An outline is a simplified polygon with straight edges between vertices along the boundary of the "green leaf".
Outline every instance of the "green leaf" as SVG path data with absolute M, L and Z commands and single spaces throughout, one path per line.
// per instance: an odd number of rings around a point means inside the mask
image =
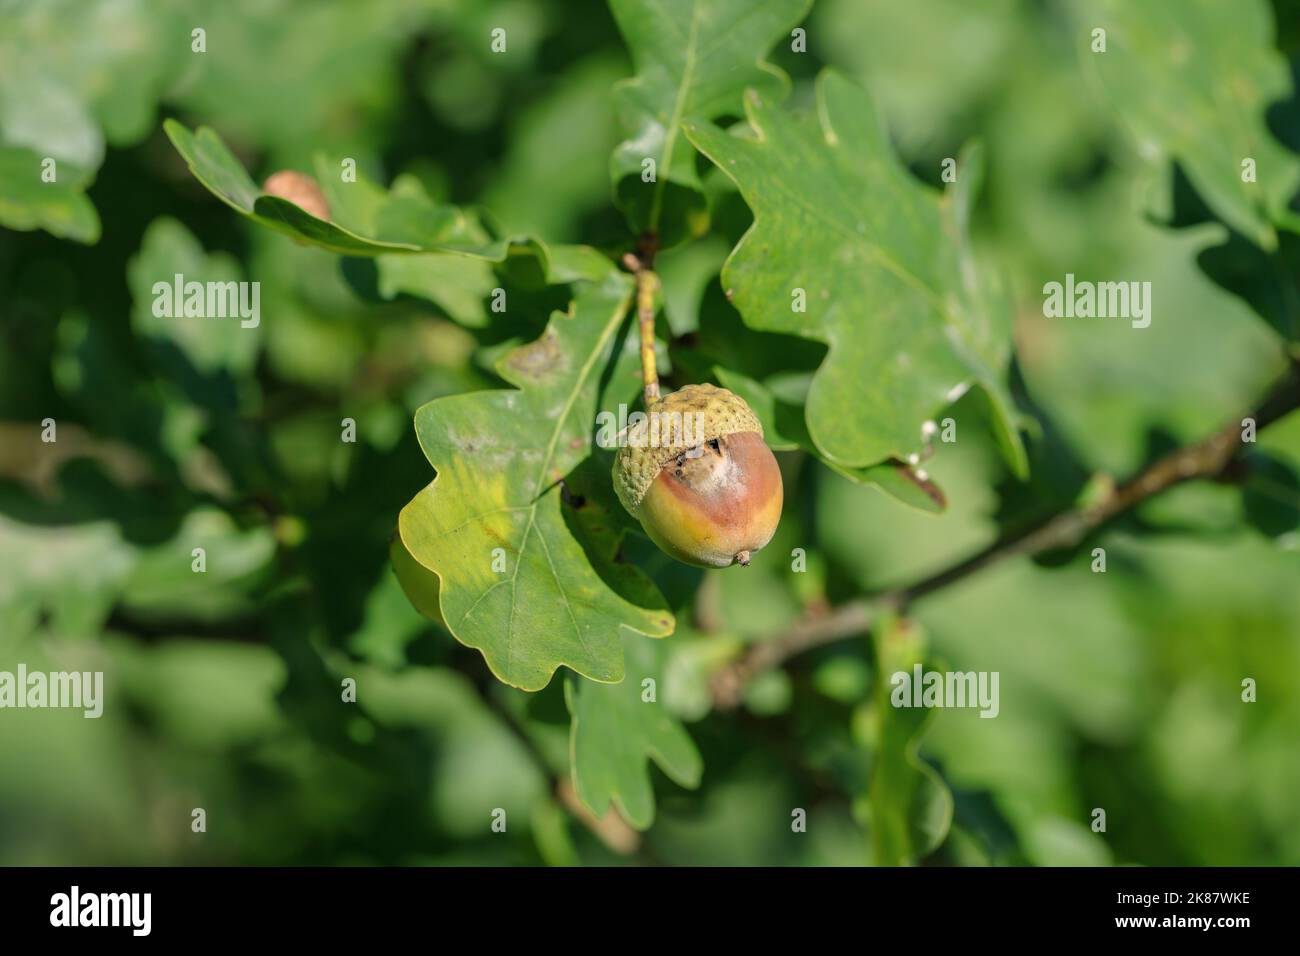
M 194 133 L 170 119 L 164 125 L 169 136 L 198 179 L 221 200 L 245 216 L 273 230 L 334 253 L 376 259 L 377 292 L 388 300 L 404 293 L 431 300 L 456 321 L 474 328 L 488 324 L 485 300 L 499 284 L 492 274 L 492 266 L 525 286 L 599 278 L 608 270 L 608 260 L 590 248 L 573 246 L 551 249 L 526 236 L 494 237 L 474 213 L 431 200 L 414 177 L 398 177 L 389 193 L 360 175 L 346 184 L 338 174 L 337 161 L 319 153 L 315 159 L 315 173 L 330 205 L 332 221 L 321 220 L 280 197 L 264 195 L 216 133 L 204 126 Z
M 511 821 L 527 819 L 546 792 L 546 780 L 523 741 L 486 703 L 482 696 L 464 675 L 448 669 L 409 667 L 393 674 L 377 667 L 360 666 L 344 658 L 335 663 L 336 674 L 357 678 L 358 700 L 368 717 L 385 731 L 410 728 L 431 741 L 427 761 L 412 770 L 424 776 L 422 790 L 430 816 L 460 839 L 477 837 L 487 830 L 492 808 L 502 807 Z
M 381 221 L 392 222 L 391 228 L 403 230 L 405 238 L 422 227 L 437 229 L 443 242 L 455 236 L 472 247 L 489 244 L 490 238 L 480 223 L 457 209 L 432 202 L 420 181 L 408 176 L 398 176 L 389 193 L 359 174 L 354 183 L 344 183 L 335 172 L 339 165 L 320 154 L 316 158 L 316 171 L 336 222 L 361 234 L 378 233 Z M 451 318 L 467 327 L 482 328 L 488 321 L 486 301 L 496 284 L 490 262 L 464 255 L 431 253 L 426 255 L 386 254 L 375 257 L 378 293 L 388 300 L 405 293 L 435 303 Z M 390 203 L 400 203 L 400 214 L 386 211 Z
M 1284 232 L 1279 234 L 1277 247 L 1270 251 L 1263 250 L 1238 233 L 1232 233 L 1221 244 L 1205 248 L 1197 255 L 1196 266 L 1218 284 L 1243 299 L 1288 343 L 1291 354 L 1300 355 L 1300 235 Z
M 123 146 L 144 137 L 151 130 L 155 102 L 177 64 L 188 55 L 188 19 L 179 11 L 137 0 L 114 3 L 86 3 L 81 0 L 47 0 L 38 4 L 15 2 L 0 3 L 0 141 L 51 150 L 50 154 L 94 168 L 102 157 L 103 139 Z M 86 129 L 76 131 L 81 140 L 96 139 L 99 158 L 80 149 L 61 150 L 54 146 L 67 144 L 66 114 L 50 108 L 56 102 L 83 114 Z M 184 35 L 175 32 L 184 23 Z
M 707 287 L 716 280 L 731 244 L 719 235 L 708 235 L 692 243 L 667 250 L 655 259 L 655 269 L 662 283 L 663 315 L 673 336 L 679 338 L 697 331 L 700 326 L 701 301 Z
M 105 141 L 126 146 L 144 137 L 152 127 L 155 102 L 186 46 L 168 40 L 176 31 L 179 14 L 134 0 L 118 3 L 85 3 L 78 0 L 49 0 L 39 4 L 0 2 L 0 224 L 19 230 L 45 229 L 53 235 L 85 243 L 97 243 L 100 232 L 98 216 L 83 192 L 104 159 Z M 40 162 L 47 157 L 57 160 L 57 183 L 40 181 Z
M 8 571 L 0 581 L 0 627 L 7 642 L 15 642 L 43 627 L 56 634 L 80 638 L 94 635 L 105 621 L 119 593 L 135 565 L 139 551 L 123 537 L 118 526 L 110 519 L 55 527 L 25 524 L 0 515 L 0 561 Z
M 100 235 L 100 222 L 94 206 L 83 193 L 91 178 L 88 174 L 66 162 L 56 161 L 56 181 L 47 183 L 42 180 L 42 156 L 28 149 L 0 147 L 0 224 L 12 229 L 24 231 L 43 229 L 58 237 L 85 243 L 96 243 Z
M 262 193 L 237 158 L 214 131 L 204 126 L 193 132 L 171 118 L 163 123 L 167 134 L 197 179 L 223 202 L 250 219 L 293 238 L 345 255 L 368 256 L 420 253 L 454 253 L 500 263 L 517 254 L 537 258 L 542 276 L 547 272 L 546 254 L 541 244 L 521 239 L 493 239 L 475 218 L 455 207 L 438 205 L 412 189 L 398 190 L 386 197 L 369 183 L 336 184 L 337 177 L 318 160 L 322 188 L 331 201 L 331 213 L 376 233 L 369 237 L 338 223 L 319 219 L 288 200 Z M 348 187 L 356 187 L 356 196 L 347 195 Z
M 1286 61 L 1274 48 L 1272 13 L 1266 0 L 1240 0 L 1231 4 L 1212 0 L 1102 0 L 1084 3 L 1074 0 L 1074 17 L 1081 54 L 1144 154 L 1168 157 L 1179 162 L 1198 191 L 1226 222 L 1268 249 L 1277 245 L 1273 225 L 1294 220 L 1286 206 L 1300 184 L 1300 158 L 1284 148 L 1269 131 L 1264 114 L 1271 103 L 1291 97 L 1292 86 Z M 1091 53 L 1091 32 L 1099 27 L 1106 30 L 1106 52 Z M 1243 160 L 1255 160 L 1257 182 L 1243 182 Z
M 255 590 L 267 577 L 275 557 L 276 541 L 268 527 L 239 528 L 228 513 L 204 506 L 187 514 L 173 539 L 141 551 L 119 599 L 138 618 L 183 618 L 187 620 L 213 621 L 239 614 L 250 614 L 256 609 Z M 205 574 L 194 573 L 192 549 L 202 547 L 205 552 Z
M 562 508 L 562 480 L 588 457 L 603 381 L 630 298 L 630 280 L 609 266 L 602 282 L 580 282 L 570 313 L 554 315 L 542 337 L 509 353 L 498 364 L 498 374 L 517 388 L 448 396 L 425 405 L 416 413 L 416 434 L 439 476 L 401 511 L 399 527 L 403 545 L 418 564 L 438 577 L 440 614 L 457 640 L 482 652 L 493 673 L 506 683 L 532 691 L 545 686 L 561 663 L 597 681 L 619 681 L 623 674 L 621 627 L 652 636 L 671 634 L 674 620 L 656 593 L 641 591 L 629 600 L 629 589 L 601 572 L 607 561 L 584 551 Z M 636 380 L 623 356 L 611 379 L 622 390 Z
M 261 340 L 261 325 L 244 327 L 237 296 L 225 299 L 227 316 L 184 316 L 184 297 L 172 302 L 173 315 L 156 316 L 154 285 L 161 282 L 172 290 L 176 274 L 183 276 L 183 283 L 198 282 L 238 283 L 243 278 L 239 265 L 231 256 L 221 253 L 207 254 L 200 243 L 184 225 L 169 217 L 158 217 L 145 231 L 140 250 L 128 263 L 127 276 L 133 299 L 132 328 L 136 335 L 178 347 L 199 372 L 214 373 L 224 369 L 236 375 L 248 374 L 256 361 Z
M 178 637 L 148 647 L 116 637 L 110 643 L 114 657 L 113 684 L 130 700 L 134 710 L 148 718 L 157 733 L 202 752 L 213 752 L 263 739 L 272 733 L 286 731 L 286 721 L 276 702 L 276 693 L 282 689 L 287 678 L 283 659 L 271 648 L 260 644 Z
M 818 0 L 808 33 L 816 38 L 817 52 L 827 62 L 836 64 L 874 94 L 895 141 L 905 158 L 932 162 L 935 156 L 944 156 L 956 130 L 967 128 L 988 102 L 1000 103 L 1008 73 L 1025 66 L 1037 37 L 1027 29 L 1036 21 L 1020 0 L 918 0 L 895 3 L 854 0 Z M 898 42 L 901 37 L 925 37 L 925 42 Z
M 308 0 L 285 0 L 269 6 L 206 2 L 162 5 L 176 8 L 181 23 L 168 34 L 164 46 L 178 51 L 185 66 L 184 80 L 169 91 L 169 100 L 188 115 L 201 117 L 244 143 L 256 144 L 283 165 L 305 162 L 322 146 L 345 148 L 353 156 L 364 155 L 393 129 L 391 103 L 414 39 L 465 8 L 463 4 L 385 0 L 359 13 L 354 4 Z M 195 55 L 190 51 L 190 30 L 198 25 L 207 31 L 207 53 Z M 268 89 L 267 64 L 274 64 L 283 81 Z M 137 0 L 156 19 L 161 5 Z
M 542 235 L 553 241 L 575 240 L 584 216 L 608 206 L 609 194 L 606 180 L 610 151 L 618 140 L 610 89 L 622 73 L 621 59 L 601 54 L 569 66 L 537 100 L 530 102 L 511 125 L 501 166 L 481 202 L 509 232 Z
M 923 446 L 923 425 L 973 384 L 980 385 L 994 406 L 1008 460 L 1019 474 L 1025 471 L 1025 458 L 1012 420 L 1012 403 L 1002 379 L 1009 356 L 1010 315 L 970 256 L 964 236 L 969 204 L 980 177 L 979 151 L 968 152 L 959 168 L 957 187 L 942 198 L 910 176 L 894 157 L 869 96 L 843 77 L 828 70 L 817 81 L 817 116 L 796 120 L 751 90 L 745 108 L 757 136 L 741 139 L 708 124 L 687 123 L 687 134 L 706 155 L 736 181 L 756 220 L 724 266 L 723 283 L 747 324 L 758 330 L 791 333 L 826 343 L 830 349 L 809 390 L 805 419 L 814 444 L 828 461 L 851 469 L 918 454 Z M 806 311 L 797 311 L 801 289 Z
M 942 512 L 946 506 L 946 498 L 941 488 L 908 464 L 895 461 L 855 468 L 842 466 L 825 458 L 813 442 L 803 418 L 803 408 L 784 401 L 764 385 L 740 373 L 715 366 L 713 371 L 721 384 L 746 400 L 762 423 L 766 442 L 774 450 L 788 450 L 801 449 L 820 458 L 832 470 L 858 484 L 868 484 L 915 508 L 932 513 Z
M 648 765 L 651 758 L 675 782 L 692 790 L 700 783 L 703 767 L 699 751 L 680 722 L 668 712 L 658 698 L 662 688 L 666 648 L 657 643 L 630 636 L 623 641 L 626 652 L 626 677 L 618 684 L 600 684 L 571 676 L 565 683 L 565 698 L 571 714 L 571 769 L 574 786 L 583 803 L 599 817 L 605 813 L 612 802 L 626 821 L 638 829 L 645 830 L 653 823 L 655 806 Z M 646 700 L 645 680 L 652 680 L 655 700 Z
M 878 723 L 879 745 L 867 794 L 872 843 L 877 864 L 895 866 L 918 862 L 937 848 L 946 838 L 955 809 L 952 795 L 941 776 L 919 756 L 920 741 L 934 714 L 930 709 L 894 706 L 892 702 L 892 676 L 899 672 L 909 673 L 922 659 L 922 638 L 916 624 L 895 621 L 882 628 L 878 646 L 881 660 L 874 703 L 875 718 Z
M 226 204 L 247 217 L 277 231 L 340 253 L 352 255 L 375 255 L 386 252 L 421 251 L 419 247 L 408 243 L 391 243 L 359 236 L 344 228 L 314 217 L 296 205 L 279 197 L 263 195 L 238 160 L 215 132 L 204 126 L 193 132 L 174 120 L 168 119 L 164 124 L 165 131 L 198 180 Z
M 1151 437 L 1160 433 L 1181 444 L 1197 441 L 1254 406 L 1286 367 L 1286 351 L 1278 336 L 1241 301 L 1216 286 L 1198 267 L 1198 255 L 1225 238 L 1226 229 L 1216 222 L 1172 231 L 1133 214 L 1125 219 L 1124 278 L 1139 277 L 1150 283 L 1150 326 L 1138 329 L 1126 320 L 1034 317 L 1035 360 L 1023 368 L 1028 389 L 1086 467 L 1119 476 L 1135 473 L 1152 457 Z M 1107 276 L 1081 272 L 1077 279 L 1096 281 Z
M 629 138 L 615 149 L 610 166 L 617 201 L 635 233 L 656 232 L 665 246 L 702 231 L 706 205 L 690 146 L 681 136 L 681 121 L 692 116 L 710 120 L 738 112 L 742 91 L 751 86 L 773 101 L 784 96 L 790 85 L 786 75 L 760 58 L 806 16 L 811 0 L 611 0 L 611 9 L 633 57 L 637 75 L 616 88 L 617 111 Z M 643 161 L 654 159 L 655 180 L 643 182 Z
M 1300 526 L 1300 476 L 1286 461 L 1262 452 L 1250 457 L 1251 470 L 1242 491 L 1243 503 L 1246 515 L 1252 524 L 1264 534 L 1274 538 L 1295 532 Z

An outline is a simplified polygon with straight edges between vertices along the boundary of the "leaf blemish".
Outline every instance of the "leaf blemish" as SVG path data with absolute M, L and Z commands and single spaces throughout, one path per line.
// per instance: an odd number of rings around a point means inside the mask
M 549 331 L 532 343 L 522 346 L 511 353 L 505 362 L 510 368 L 531 379 L 540 379 L 557 366 L 562 356 L 555 336 Z

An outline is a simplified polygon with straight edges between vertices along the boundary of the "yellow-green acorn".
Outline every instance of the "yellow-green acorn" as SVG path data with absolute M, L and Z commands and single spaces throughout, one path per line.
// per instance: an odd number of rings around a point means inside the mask
M 312 177 L 294 170 L 282 170 L 272 174 L 263 185 L 263 192 L 290 201 L 317 218 L 328 221 L 330 217 L 329 205 L 320 186 Z
M 769 543 L 779 521 L 783 502 L 782 479 L 774 455 L 764 441 L 761 424 L 746 402 L 731 391 L 708 384 L 688 385 L 652 404 L 644 418 L 629 428 L 617 454 L 613 471 L 614 487 L 622 503 L 663 551 L 686 564 L 717 568 L 749 563 L 751 554 Z

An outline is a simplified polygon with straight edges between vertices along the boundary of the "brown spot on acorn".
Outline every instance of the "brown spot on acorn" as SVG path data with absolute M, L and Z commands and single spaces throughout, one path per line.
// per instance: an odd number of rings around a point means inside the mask
M 726 567 L 736 563 L 747 566 L 753 553 L 769 543 L 781 515 L 783 496 L 781 476 L 774 456 L 764 441 L 760 422 L 743 399 L 728 390 L 705 384 L 687 386 L 659 400 L 648 411 L 659 416 L 659 444 L 648 445 L 649 418 L 628 433 L 628 442 L 619 449 L 613 471 L 616 492 L 627 510 L 638 519 L 649 536 L 664 552 L 685 563 L 703 567 Z M 704 434 L 692 431 L 690 416 L 699 411 Z M 685 427 L 674 432 L 664 423 L 675 422 L 674 413 L 682 415 Z
M 317 182 L 311 176 L 292 170 L 282 170 L 274 173 L 262 184 L 264 193 L 282 198 L 293 203 L 317 218 L 328 221 L 330 217 L 330 209 L 324 194 Z

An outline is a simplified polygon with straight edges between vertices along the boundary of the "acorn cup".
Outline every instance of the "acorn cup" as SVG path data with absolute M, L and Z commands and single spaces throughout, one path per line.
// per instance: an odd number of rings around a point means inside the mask
M 782 479 L 775 457 L 764 441 L 762 426 L 746 402 L 731 391 L 708 384 L 688 385 L 652 403 L 645 418 L 629 429 L 616 456 L 613 471 L 614 488 L 625 508 L 638 519 L 648 535 L 665 553 L 686 564 L 713 569 L 748 563 L 752 554 L 770 542 L 780 518 L 783 501 Z

